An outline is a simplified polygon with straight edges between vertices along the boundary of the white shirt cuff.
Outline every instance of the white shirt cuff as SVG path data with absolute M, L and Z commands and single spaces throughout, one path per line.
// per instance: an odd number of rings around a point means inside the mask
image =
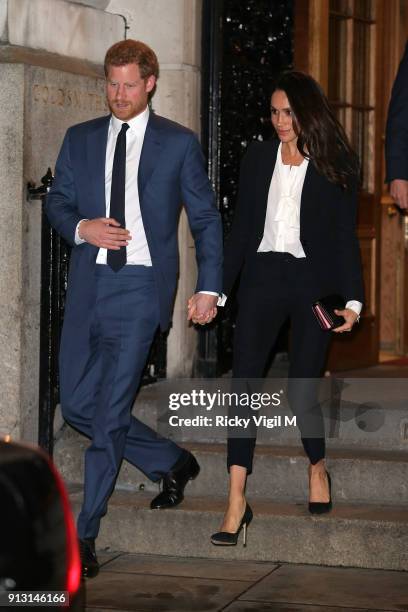
M 86 221 L 89 219 L 81 219 L 77 225 L 76 227 L 74 241 L 75 239 L 75 244 L 78 245 L 83 243 L 87 241 L 79 237 L 79 227 L 82 222 L 82 221 Z
M 221 297 L 218 293 L 210 291 L 201 291 L 197 293 L 199 293 L 216 296 L 218 297 L 218 300 L 216 306 L 224 306 L 226 298 L 223 293 L 223 297 Z
M 361 302 L 355 300 L 351 300 L 347 302 L 345 308 L 353 310 L 358 316 L 358 319 L 361 313 L 363 305 Z
M 227 300 L 227 296 L 223 293 L 222 294 L 219 298 L 217 304 L 218 307 L 222 307 L 226 305 L 225 304 Z

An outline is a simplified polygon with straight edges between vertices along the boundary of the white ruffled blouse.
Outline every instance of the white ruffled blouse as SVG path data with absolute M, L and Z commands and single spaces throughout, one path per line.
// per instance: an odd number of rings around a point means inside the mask
M 269 190 L 266 216 L 263 237 L 257 252 L 266 252 L 270 251 L 291 253 L 295 258 L 302 258 L 306 257 L 300 241 L 300 210 L 302 189 L 309 160 L 305 159 L 299 166 L 293 166 L 282 164 L 281 143 L 278 149 L 276 162 Z

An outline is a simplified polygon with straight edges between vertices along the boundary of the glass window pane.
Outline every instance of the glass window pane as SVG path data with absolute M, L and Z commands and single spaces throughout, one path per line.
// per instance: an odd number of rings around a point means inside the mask
M 353 104 L 358 105 L 370 105 L 371 99 L 370 91 L 371 73 L 371 53 L 372 49 L 371 38 L 371 32 L 372 26 L 364 22 L 354 21 L 354 26 L 353 65 Z
M 373 147 L 374 143 L 374 126 L 375 116 L 374 111 L 354 110 L 352 120 L 352 134 L 351 141 L 352 145 L 358 154 L 361 162 L 362 174 L 362 186 L 365 191 L 370 192 L 374 192 L 374 151 Z
M 361 161 L 363 177 L 363 188 L 369 192 L 374 192 L 374 180 L 373 171 L 375 159 L 374 141 L 375 137 L 375 38 L 376 32 L 374 20 L 376 15 L 376 0 L 330 0 L 329 42 L 329 73 L 328 86 L 329 100 L 333 104 L 336 116 L 344 127 Z
M 346 16 L 351 14 L 350 0 L 330 0 L 329 9 L 330 12 L 334 12 L 338 14 L 341 14 Z
M 365 19 L 369 20 L 374 19 L 375 11 L 375 0 L 354 0 L 354 11 L 353 16 L 358 18 Z
M 347 102 L 347 84 L 346 80 L 347 70 L 347 20 L 331 17 L 329 24 L 329 58 L 328 89 L 329 99 L 333 102 Z

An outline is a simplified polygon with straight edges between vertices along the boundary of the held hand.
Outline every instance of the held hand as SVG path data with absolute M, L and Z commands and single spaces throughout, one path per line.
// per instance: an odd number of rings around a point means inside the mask
M 188 313 L 187 320 L 191 320 L 197 324 L 204 325 L 209 323 L 213 320 L 217 313 L 216 305 L 218 300 L 217 296 L 201 293 L 196 293 L 188 300 Z
M 357 313 L 351 309 L 348 308 L 343 310 L 334 310 L 335 314 L 341 316 L 345 319 L 345 323 L 338 327 L 333 329 L 332 331 L 337 333 L 350 332 L 354 324 L 358 318 Z
M 86 220 L 81 222 L 78 229 L 79 237 L 89 243 L 95 246 L 112 250 L 118 250 L 123 246 L 127 246 L 131 238 L 130 233 L 127 229 L 121 228 L 119 223 L 115 219 L 109 218 L 96 218 L 98 219 Z
M 396 204 L 402 209 L 408 209 L 408 180 L 396 179 L 390 182 L 390 193 Z

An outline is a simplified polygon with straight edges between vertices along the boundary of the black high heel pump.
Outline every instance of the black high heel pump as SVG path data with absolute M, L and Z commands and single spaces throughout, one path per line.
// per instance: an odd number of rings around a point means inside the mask
M 331 487 L 331 479 L 330 474 L 326 471 L 327 476 L 329 485 L 329 502 L 309 502 L 309 512 L 312 514 L 322 514 L 330 512 L 332 508 Z
M 221 531 L 216 533 L 211 536 L 211 544 L 218 546 L 233 546 L 237 544 L 238 538 L 242 529 L 243 531 L 243 546 L 246 547 L 247 537 L 247 529 L 253 517 L 253 513 L 251 508 L 247 502 L 246 505 L 245 510 L 239 526 L 235 533 L 225 532 Z

